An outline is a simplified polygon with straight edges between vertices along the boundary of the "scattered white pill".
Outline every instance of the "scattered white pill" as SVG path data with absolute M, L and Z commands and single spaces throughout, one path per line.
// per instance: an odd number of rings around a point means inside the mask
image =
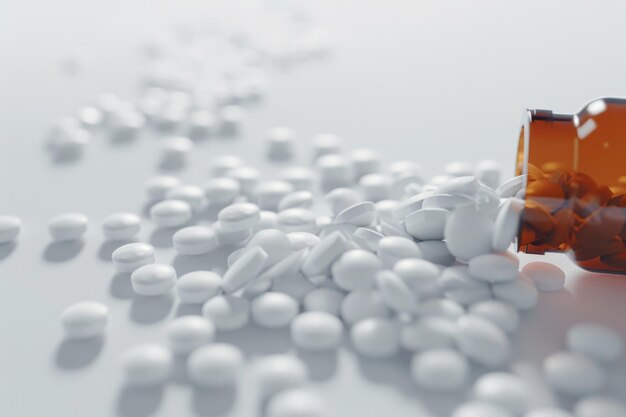
M 272 266 L 264 270 L 258 277 L 257 282 L 262 281 L 271 282 L 280 280 L 283 278 L 287 279 L 295 274 L 299 274 L 299 268 L 307 252 L 306 248 L 292 253 Z
M 166 200 L 157 203 L 150 208 L 150 217 L 153 223 L 158 227 L 177 227 L 186 224 L 192 218 L 192 210 L 189 204 L 180 200 Z
M 303 389 L 291 389 L 282 392 L 271 398 L 267 407 L 267 417 L 324 417 L 326 415 L 326 407 L 321 397 L 309 390 Z
M 291 167 L 282 171 L 279 176 L 282 180 L 287 182 L 291 184 L 295 191 L 309 191 L 313 189 L 314 179 L 314 172 L 310 169 L 302 167 Z
M 500 180 L 501 172 L 499 164 L 495 161 L 491 160 L 480 160 L 476 167 L 476 175 L 479 180 L 490 188 L 495 190 L 499 184 Z
M 458 207 L 449 217 L 445 227 L 444 235 L 448 248 L 453 255 L 462 260 L 467 261 L 477 256 L 490 253 L 492 249 L 492 236 L 494 227 L 492 222 L 488 215 L 476 210 L 473 206 L 466 206 L 462 207 Z
M 382 263 L 376 255 L 370 252 L 363 250 L 349 250 L 341 255 L 333 264 L 331 268 L 332 276 L 335 283 L 341 288 L 347 291 L 352 291 L 360 289 L 368 289 L 373 287 L 378 272 L 382 271 Z
M 289 324 L 299 312 L 299 305 L 297 300 L 286 294 L 278 292 L 267 292 L 260 295 L 253 300 L 251 304 L 251 312 L 252 320 L 263 327 L 270 328 L 277 328 L 289 325 Z
M 291 159 L 293 155 L 295 146 L 295 135 L 293 131 L 286 127 L 276 127 L 269 130 L 267 134 L 267 155 L 269 159 L 279 161 Z
M 339 290 L 332 288 L 321 287 L 315 289 L 306 295 L 303 300 L 303 306 L 306 311 L 319 311 L 338 316 L 340 316 L 341 306 L 345 296 L 344 293 Z
M 363 202 L 357 192 L 349 188 L 336 188 L 327 193 L 324 197 L 324 201 L 329 207 L 334 217 L 347 208 L 359 203 Z
M 170 350 L 157 344 L 142 344 L 130 348 L 122 355 L 122 366 L 125 378 L 127 384 L 131 385 L 140 386 L 155 385 L 164 383 L 171 374 L 173 369 L 173 358 Z
M 0 244 L 12 242 L 17 238 L 20 233 L 21 229 L 21 222 L 19 218 L 12 216 L 4 215 L 0 215 Z
M 79 213 L 65 213 L 51 219 L 48 224 L 49 232 L 54 241 L 67 241 L 79 239 L 86 233 L 88 225 L 88 221 L 87 217 Z
M 538 299 L 538 292 L 533 281 L 529 277 L 522 273 L 520 273 L 518 279 L 510 282 L 492 285 L 492 290 L 494 298 L 509 304 L 521 310 L 526 310 L 536 306 Z
M 532 399 L 532 393 L 529 384 L 519 376 L 511 373 L 501 372 L 494 372 L 483 375 L 475 381 L 473 389 L 475 399 L 499 405 L 517 415 L 523 414 L 530 406 Z
M 617 360 L 623 355 L 624 349 L 624 340 L 618 333 L 611 329 L 600 324 L 586 323 L 580 323 L 569 328 L 567 334 L 567 346 L 570 351 L 585 355 L 592 359 L 602 362 L 609 362 Z
M 444 298 L 438 298 L 436 299 L 431 299 L 419 304 L 417 308 L 417 315 L 422 318 L 431 317 L 440 317 L 447 318 L 451 320 L 456 320 L 465 314 L 465 308 L 457 302 Z
M 216 234 L 218 243 L 223 245 L 238 244 L 246 241 L 252 236 L 253 232 L 252 228 L 244 230 L 238 231 L 227 231 L 222 228 L 221 222 L 217 221 L 212 226 Z
M 229 170 L 224 173 L 224 176 L 234 179 L 239 182 L 241 193 L 248 196 L 253 194 L 259 182 L 260 177 L 260 173 L 257 169 L 245 166 L 234 168 Z
M 174 234 L 172 239 L 174 248 L 179 255 L 198 255 L 207 253 L 214 249 L 217 245 L 217 235 L 213 229 L 205 226 L 191 226 L 179 230 Z
M 158 176 L 154 177 L 147 181 L 146 186 L 146 192 L 150 201 L 156 201 L 163 200 L 168 192 L 181 184 L 178 178 L 171 176 Z
M 155 251 L 152 245 L 145 243 L 130 243 L 119 247 L 112 252 L 112 262 L 118 272 L 131 273 L 138 268 L 145 265 L 155 263 Z
M 261 209 L 266 210 L 277 211 L 279 204 L 283 198 L 292 193 L 294 190 L 293 186 L 289 183 L 285 181 L 278 181 L 266 181 L 261 183 L 257 186 L 254 194 L 256 203 Z
M 452 417 L 514 417 L 514 414 L 508 410 L 497 405 L 491 403 L 479 401 L 465 402 L 453 411 Z
M 203 315 L 208 319 L 214 323 L 217 329 L 226 331 L 239 329 L 247 325 L 250 319 L 250 304 L 247 299 L 228 295 L 218 295 L 211 298 L 204 303 L 202 310 Z
M 222 282 L 222 289 L 229 294 L 234 292 L 241 288 L 257 276 L 263 269 L 269 256 L 261 247 L 256 247 L 248 250 L 243 253 L 224 274 Z
M 353 232 L 352 239 L 358 242 L 361 247 L 375 253 L 378 251 L 379 244 L 380 240 L 384 238 L 384 235 L 375 230 L 367 227 L 359 227 Z
M 212 322 L 203 317 L 190 315 L 175 318 L 175 319 L 168 323 L 166 330 L 166 334 L 171 350 L 176 353 L 183 354 L 187 354 L 204 344 L 212 342 L 215 337 L 215 327 Z
M 316 288 L 317 284 L 315 284 L 309 279 L 299 272 L 296 272 L 291 275 L 288 275 L 279 279 L 275 280 L 272 286 L 272 291 L 281 292 L 287 294 L 301 302 L 306 295 Z
M 328 154 L 318 158 L 316 162 L 316 166 L 323 188 L 330 189 L 341 187 L 346 187 L 352 184 L 354 178 L 353 169 L 349 159 L 344 156 L 336 154 Z
M 425 351 L 435 349 L 439 349 L 452 348 L 454 345 L 457 328 L 455 321 L 444 317 L 425 317 L 414 322 L 401 326 L 400 339 L 402 347 L 410 351 Z
M 98 302 L 88 301 L 83 301 L 72 305 L 66 308 L 61 315 L 61 322 L 65 333 L 65 337 L 73 339 L 79 339 L 95 337 L 103 334 L 108 320 L 108 308 L 104 305 Z
M 296 357 L 284 354 L 279 354 L 262 357 L 254 366 L 254 374 L 261 398 L 265 399 L 275 395 L 282 391 L 304 385 L 308 379 L 308 371 L 306 366 L 301 360 Z
M 278 205 L 278 212 L 288 209 L 295 208 L 303 208 L 308 209 L 312 207 L 314 202 L 313 194 L 309 191 L 294 191 L 281 199 Z
M 333 232 L 322 239 L 316 246 L 311 249 L 303 263 L 301 270 L 307 276 L 315 276 L 325 274 L 328 270 L 333 262 L 347 249 L 347 239 L 339 232 Z
M 444 237 L 444 230 L 450 211 L 442 208 L 423 208 L 408 215 L 404 220 L 406 231 L 415 238 L 421 240 L 442 240 Z
M 292 232 L 285 234 L 291 243 L 293 250 L 309 249 L 315 246 L 320 242 L 320 238 L 316 235 L 312 233 L 304 232 Z
M 442 266 L 451 266 L 456 262 L 456 258 L 450 252 L 445 241 L 432 240 L 430 241 L 425 241 L 417 242 L 417 245 L 422 255 L 423 259 Z
M 496 283 L 512 281 L 518 277 L 519 263 L 519 258 L 515 255 L 509 252 L 495 253 L 481 255 L 473 258 L 468 262 L 469 274 L 478 279 L 492 283 Z
M 162 295 L 168 292 L 175 286 L 177 278 L 176 271 L 172 266 L 163 264 L 149 264 L 140 267 L 134 270 L 131 275 L 131 284 L 133 289 L 137 294 L 147 296 L 153 296 Z
M 563 288 L 565 283 L 565 273 L 558 266 L 545 262 L 534 262 L 526 264 L 521 271 L 533 280 L 536 288 L 540 291 L 557 291 Z
M 341 315 L 344 321 L 348 324 L 352 324 L 363 319 L 373 317 L 386 317 L 390 312 L 380 292 L 376 290 L 358 290 L 351 292 L 345 297 L 341 306 Z
M 239 183 L 236 179 L 224 177 L 219 177 L 217 178 L 213 178 L 205 182 L 203 186 L 204 194 L 209 204 L 217 207 L 221 207 L 232 203 L 241 193 L 241 188 Z
M 341 139 L 337 136 L 333 134 L 319 134 L 313 138 L 313 143 L 314 159 L 317 159 L 325 155 L 336 154 L 340 153 L 341 143 Z
M 604 386 L 606 378 L 605 371 L 594 362 L 581 354 L 577 353 L 563 352 L 559 352 L 551 355 L 546 358 L 543 364 L 543 369 L 547 382 L 556 390 L 562 393 L 572 395 L 586 395 L 596 393 Z
M 382 217 L 390 218 L 395 221 L 399 221 L 403 220 L 412 213 L 423 208 L 423 201 L 432 196 L 434 192 L 422 192 L 402 200 L 401 202 L 394 202 L 394 200 L 389 200 L 384 203 L 388 206 L 385 211 L 389 212 L 387 216 L 382 216 L 381 209 L 382 202 L 377 202 L 377 208 Z
M 518 328 L 520 320 L 520 314 L 515 308 L 508 304 L 495 300 L 485 300 L 472 305 L 469 308 L 469 313 L 483 318 L 493 323 L 507 333 L 513 333 Z
M 463 265 L 456 265 L 445 269 L 438 280 L 438 285 L 446 297 L 455 301 L 463 305 L 468 305 L 492 298 L 491 295 L 489 284 L 483 281 L 477 279 L 471 276 L 467 267 Z
M 188 375 L 192 382 L 201 386 L 213 388 L 231 386 L 236 384 L 244 364 L 244 357 L 240 349 L 235 346 L 224 343 L 212 343 L 194 350 L 188 357 L 186 366 Z
M 414 294 L 402 278 L 392 271 L 386 270 L 378 272 L 375 279 L 376 287 L 380 292 L 385 302 L 390 308 L 398 313 L 413 313 L 418 305 Z
M 411 240 L 403 237 L 395 236 L 387 236 L 379 241 L 378 254 L 385 267 L 391 268 L 400 260 L 410 258 L 421 258 L 422 256 L 421 252 L 415 243 Z
M 246 244 L 245 250 L 248 251 L 254 248 L 259 247 L 263 249 L 268 255 L 265 266 L 265 268 L 269 268 L 278 262 L 283 260 L 293 253 L 294 249 L 292 246 L 291 242 L 285 233 L 279 230 L 273 229 L 267 229 L 256 232 Z
M 374 317 L 361 320 L 354 324 L 351 329 L 351 338 L 352 344 L 357 353 L 364 356 L 374 358 L 385 358 L 393 356 L 398 352 L 400 345 L 400 333 L 397 323 L 387 318 Z
M 393 267 L 393 271 L 405 282 L 415 295 L 417 299 L 422 300 L 439 296 L 438 278 L 441 273 L 440 269 L 433 263 L 422 259 L 416 259 L 408 258 L 396 262 Z
M 298 232 L 302 232 L 315 233 L 317 229 L 315 214 L 311 210 L 304 208 L 289 208 L 279 212 L 277 216 L 277 227 L 285 233 Z
M 457 326 L 456 341 L 461 352 L 469 358 L 484 366 L 491 367 L 499 366 L 509 359 L 511 349 L 509 341 L 504 333 L 501 329 L 491 322 L 479 317 L 470 315 L 466 315 L 458 319 Z
M 217 295 L 221 288 L 221 277 L 217 274 L 211 271 L 194 271 L 183 275 L 176 281 L 176 287 L 180 301 L 184 303 L 198 304 L 206 302 L 209 299 Z
M 310 311 L 299 314 L 291 323 L 291 339 L 296 347 L 307 350 L 319 351 L 333 349 L 338 347 L 342 339 L 343 325 L 341 321 L 335 316 L 331 314 L 319 311 Z
M 495 191 L 503 198 L 514 197 L 524 186 L 526 182 L 527 176 L 525 175 L 521 175 L 509 179 L 501 184 Z
M 445 165 L 444 170 L 446 174 L 453 177 L 457 177 L 468 176 L 473 175 L 473 169 L 472 165 L 466 162 L 456 161 L 457 162 L 452 162 Z
M 257 225 L 261 219 L 260 214 L 260 210 L 257 205 L 250 203 L 239 203 L 230 205 L 222 209 L 218 214 L 218 218 L 222 229 L 227 232 L 237 232 L 251 229 Z
M 221 155 L 215 157 L 209 161 L 209 166 L 211 174 L 215 177 L 219 177 L 229 170 L 241 167 L 244 165 L 243 160 L 239 156 L 231 155 Z
M 190 206 L 192 210 L 197 211 L 201 209 L 206 203 L 205 191 L 200 187 L 193 185 L 179 185 L 167 191 L 165 198 L 169 200 L 178 200 L 186 202 Z
M 592 396 L 581 399 L 574 407 L 574 413 L 575 417 L 626 417 L 626 405 L 621 401 L 609 397 L 597 396 Z
M 115 213 L 105 218 L 102 224 L 103 233 L 106 238 L 112 240 L 122 240 L 131 239 L 139 233 L 141 226 L 141 221 L 140 217 L 132 213 Z
M 355 178 L 359 179 L 365 175 L 378 172 L 380 168 L 382 158 L 379 152 L 373 149 L 365 148 L 359 148 L 351 152 L 350 157 L 353 167 Z
M 260 219 L 258 223 L 253 227 L 253 232 L 255 233 L 262 230 L 271 229 L 278 229 L 278 214 L 272 211 L 262 210 L 260 213 Z
M 337 214 L 334 219 L 333 222 L 337 224 L 350 224 L 359 227 L 370 226 L 376 219 L 375 203 L 369 202 L 361 202 L 346 208 Z
M 411 374 L 414 381 L 422 388 L 433 391 L 442 392 L 449 392 L 459 390 L 466 384 L 469 377 L 470 366 L 466 358 L 456 351 L 449 349 L 440 349 L 438 350 L 432 350 L 414 355 L 411 361 Z
M 359 181 L 359 185 L 366 200 L 376 202 L 390 198 L 392 194 L 392 190 L 393 178 L 387 174 L 373 173 L 362 176 Z

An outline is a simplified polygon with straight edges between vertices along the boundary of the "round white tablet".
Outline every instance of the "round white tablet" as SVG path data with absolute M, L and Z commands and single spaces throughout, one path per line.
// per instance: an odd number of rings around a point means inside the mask
M 160 345 L 154 344 L 142 344 L 130 348 L 122 355 L 122 366 L 125 378 L 127 384 L 141 386 L 162 384 L 169 377 L 172 372 L 173 366 L 173 358 L 170 350 Z
M 484 319 L 476 316 L 467 315 L 458 319 L 457 326 L 456 341 L 461 352 L 471 359 L 482 365 L 489 367 L 493 367 L 501 365 L 509 359 L 511 349 L 510 343 L 505 334 L 499 327 Z
M 468 264 L 468 272 L 474 277 L 481 280 L 492 283 L 496 283 L 512 281 L 518 277 L 519 263 L 519 258 L 515 255 L 509 252 L 495 253 L 478 256 L 471 259 Z
M 238 290 L 258 276 L 265 266 L 269 255 L 260 247 L 254 247 L 249 250 L 243 252 L 233 263 L 228 269 L 223 276 L 222 283 L 222 288 L 225 293 L 230 294 Z
M 251 313 L 253 321 L 263 327 L 272 328 L 287 326 L 299 312 L 299 305 L 297 300 L 287 294 L 276 292 L 268 292 L 260 295 L 251 302 Z
M 157 203 L 150 208 L 150 218 L 155 225 L 159 227 L 175 227 L 184 225 L 192 218 L 192 210 L 189 204 L 180 200 L 166 200 Z
M 446 222 L 450 214 L 450 211 L 442 208 L 423 208 L 408 215 L 404 220 L 406 231 L 415 238 L 421 240 L 442 240 L 444 237 L 444 230 Z
M 525 310 L 532 308 L 537 304 L 538 298 L 538 292 L 533 281 L 523 273 L 520 273 L 517 280 L 509 282 L 496 284 L 491 287 L 494 298 L 509 304 L 518 309 Z
M 501 372 L 495 372 L 486 374 L 477 379 L 473 388 L 475 399 L 499 405 L 517 415 L 523 414 L 530 406 L 532 399 L 532 393 L 530 387 L 527 382 L 517 375 L 511 373 Z
M 457 208 L 450 216 L 445 226 L 444 235 L 448 249 L 453 255 L 462 260 L 467 261 L 477 256 L 490 253 L 492 249 L 492 236 L 494 227 L 492 221 L 489 216 L 477 210 L 471 205 Z
M 180 301 L 186 303 L 200 304 L 205 302 L 212 297 L 216 296 L 219 292 L 221 287 L 221 277 L 217 274 L 211 271 L 194 271 L 183 275 L 177 280 L 176 287 Z
M 277 228 L 286 233 L 297 232 L 302 232 L 315 233 L 317 229 L 315 214 L 311 210 L 304 208 L 289 208 L 279 212 L 277 216 Z
M 282 391 L 304 385 L 308 379 L 308 371 L 306 366 L 301 360 L 296 357 L 284 354 L 279 354 L 262 357 L 254 366 L 254 373 L 259 390 L 262 398 L 268 398 Z
M 389 319 L 376 317 L 364 319 L 354 324 L 351 329 L 351 338 L 352 344 L 357 353 L 366 357 L 379 358 L 384 358 L 392 356 L 398 352 L 400 345 L 400 332 L 397 324 Z
M 321 287 L 313 290 L 306 295 L 303 300 L 303 306 L 306 311 L 319 311 L 328 313 L 336 316 L 340 315 L 341 305 L 345 297 L 344 293 L 339 290 L 332 288 Z
M 457 328 L 455 321 L 442 317 L 427 317 L 401 326 L 400 336 L 400 340 L 402 347 L 410 351 L 423 351 L 435 349 L 443 349 L 453 347 L 455 342 L 455 335 Z
M 585 395 L 592 394 L 600 390 L 604 385 L 606 378 L 605 371 L 594 362 L 581 354 L 566 352 L 559 352 L 551 355 L 545 359 L 543 366 L 544 373 L 548 383 L 556 390 L 562 393 L 572 395 Z
M 150 201 L 156 201 L 163 200 L 168 191 L 176 187 L 180 184 L 180 180 L 178 178 L 171 176 L 159 176 L 149 179 L 146 183 L 146 192 Z
M 51 236 L 55 241 L 69 241 L 78 239 L 84 235 L 87 231 L 88 221 L 87 217 L 79 213 L 65 213 L 51 219 L 48 224 L 48 228 Z
M 218 216 L 222 230 L 229 232 L 236 232 L 251 229 L 260 221 L 260 210 L 257 205 L 250 203 L 238 203 L 227 206 L 219 212 Z
M 0 215 L 0 244 L 11 242 L 15 240 L 19 234 L 21 229 L 21 223 L 20 219 L 14 216 Z
M 152 245 L 145 243 L 130 243 L 119 247 L 112 254 L 112 261 L 117 271 L 125 273 L 131 273 L 138 268 L 145 265 L 155 263 L 155 251 Z
M 248 299 L 227 295 L 217 295 L 204 303 L 202 310 L 203 315 L 214 323 L 217 329 L 226 331 L 239 329 L 247 325 L 250 318 L 250 307 Z
M 203 189 L 197 186 L 193 185 L 179 185 L 167 191 L 165 198 L 169 200 L 179 200 L 188 203 L 192 210 L 196 211 L 200 209 L 205 205 L 206 201 L 205 193 Z
M 570 351 L 580 353 L 600 362 L 608 362 L 617 360 L 623 355 L 624 347 L 624 341 L 620 335 L 615 331 L 603 325 L 590 323 L 580 323 L 569 328 L 567 335 L 567 346 Z
M 179 230 L 175 232 L 172 238 L 174 248 L 179 255 L 199 255 L 207 253 L 216 248 L 217 244 L 217 236 L 215 232 L 212 228 L 204 226 L 191 226 Z
M 231 155 L 220 155 L 210 159 L 209 164 L 210 170 L 213 176 L 218 177 L 224 174 L 226 171 L 243 166 L 243 160 L 239 156 Z
M 376 287 L 380 292 L 387 306 L 398 313 L 412 313 L 416 310 L 417 302 L 414 294 L 401 277 L 394 273 L 393 271 L 386 270 L 378 272 L 376 279 Z
M 432 350 L 414 355 L 411 362 L 411 374 L 414 381 L 422 388 L 429 390 L 441 392 L 447 392 L 459 390 L 466 384 L 469 377 L 470 366 L 466 358 L 456 351 L 449 349 L 442 349 L 440 350 Z
M 327 313 L 316 311 L 301 313 L 291 322 L 291 339 L 295 346 L 303 349 L 316 351 L 333 349 L 337 348 L 341 341 L 343 328 L 342 322 L 335 316 Z
M 372 289 L 373 290 L 359 290 L 348 293 L 341 304 L 341 316 L 347 324 L 352 324 L 363 319 L 373 317 L 384 317 L 391 314 L 380 292 Z
M 520 314 L 516 309 L 508 304 L 495 300 L 485 300 L 472 305 L 469 308 L 469 313 L 473 315 L 481 317 L 493 323 L 507 333 L 513 333 L 518 328 L 520 321 Z
M 558 266 L 545 262 L 534 262 L 527 264 L 523 267 L 522 272 L 528 276 L 534 281 L 536 288 L 540 291 L 557 291 L 563 288 L 565 283 L 565 273 Z
M 61 322 L 64 329 L 64 333 L 67 338 L 78 339 L 95 337 L 103 334 L 108 320 L 108 308 L 99 302 L 85 301 L 79 302 L 68 307 L 61 313 Z
M 383 263 L 384 266 L 390 268 L 394 266 L 399 260 L 410 258 L 422 258 L 421 252 L 416 244 L 410 239 L 398 236 L 387 236 L 379 241 L 378 250 L 378 255 Z
M 437 281 L 441 273 L 440 268 L 431 262 L 421 259 L 404 259 L 395 263 L 393 267 L 394 272 L 403 279 L 403 280 L 413 292 L 417 299 L 422 300 L 438 297 L 440 292 Z
M 460 304 L 451 300 L 443 298 L 434 299 L 428 300 L 418 305 L 417 312 L 418 316 L 422 318 L 429 317 L 443 317 L 452 320 L 456 320 L 465 314 L 465 308 Z
M 166 330 L 166 334 L 171 350 L 177 353 L 186 354 L 204 344 L 212 342 L 215 336 L 215 327 L 212 322 L 203 317 L 192 315 L 187 315 L 175 319 L 168 323 Z
M 341 255 L 333 264 L 331 268 L 332 276 L 335 283 L 341 288 L 347 291 L 352 291 L 362 289 L 373 288 L 377 274 L 383 269 L 382 263 L 376 255 L 368 251 L 362 250 L 349 250 Z
M 626 406 L 623 401 L 621 401 L 609 397 L 599 396 L 590 396 L 583 399 L 576 403 L 574 410 L 575 417 L 626 417 Z
M 112 240 L 122 240 L 131 239 L 139 233 L 141 226 L 141 221 L 140 217 L 132 213 L 115 213 L 105 218 L 102 224 L 103 233 L 106 238 Z
M 326 415 L 326 407 L 321 397 L 309 390 L 298 388 L 284 391 L 279 393 L 270 400 L 267 407 L 267 417 L 322 417 Z
M 168 292 L 175 286 L 177 278 L 176 271 L 172 266 L 164 264 L 149 264 L 140 267 L 133 271 L 131 275 L 131 284 L 134 291 L 138 294 L 146 296 L 155 296 L 164 294 Z
M 209 204 L 215 207 L 220 207 L 231 203 L 241 194 L 241 188 L 239 182 L 233 178 L 223 177 L 219 177 L 217 178 L 213 178 L 205 182 L 203 186 L 204 193 L 207 199 Z
M 294 190 L 293 186 L 289 183 L 285 181 L 281 181 L 266 181 L 259 184 L 256 188 L 254 194 L 256 202 L 261 209 L 266 210 L 276 211 L 281 200 L 286 196 L 293 192 Z
M 231 386 L 236 383 L 244 364 L 244 357 L 240 349 L 235 346 L 224 343 L 212 343 L 194 350 L 189 356 L 187 360 L 187 372 L 192 382 L 199 385 L 207 387 L 218 387 Z
M 350 224 L 359 227 L 363 227 L 368 226 L 375 222 L 376 218 L 375 204 L 367 200 L 367 202 L 359 202 L 344 209 L 335 216 L 333 223 L 340 224 Z

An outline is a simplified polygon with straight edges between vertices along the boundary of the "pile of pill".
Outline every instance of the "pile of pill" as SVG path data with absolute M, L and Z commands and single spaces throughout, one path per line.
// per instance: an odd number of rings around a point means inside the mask
M 312 164 L 292 165 L 270 180 L 236 155 L 216 155 L 210 161 L 210 178 L 186 185 L 170 172 L 150 178 L 144 185 L 149 221 L 154 229 L 173 229 L 171 244 L 178 255 L 202 257 L 218 249 L 229 250 L 225 271 L 196 270 L 179 276 L 174 266 L 160 260 L 158 250 L 146 242 L 131 242 L 142 228 L 142 213 L 116 212 L 101 220 L 103 239 L 119 243 L 111 256 L 111 269 L 126 275 L 137 297 L 151 297 L 170 293 L 181 304 L 198 304 L 198 313 L 172 319 L 163 325 L 166 345 L 149 341 L 129 348 L 120 359 L 120 379 L 130 386 L 154 386 L 170 382 L 176 357 L 184 359 L 190 383 L 207 388 L 236 387 L 249 360 L 240 346 L 218 341 L 218 334 L 244 328 L 251 322 L 265 329 L 287 328 L 295 350 L 325 352 L 347 348 L 366 358 L 386 359 L 405 351 L 413 354 L 407 369 L 419 390 L 444 394 L 468 392 L 467 401 L 457 407 L 452 417 L 625 417 L 625 405 L 618 399 L 599 395 L 607 381 L 607 365 L 624 356 L 624 341 L 614 330 L 591 322 L 570 327 L 564 351 L 549 355 L 543 364 L 544 379 L 554 392 L 577 398 L 572 412 L 557 408 L 536 408 L 528 381 L 507 368 L 514 356 L 513 339 L 524 313 L 538 304 L 538 291 L 557 291 L 565 286 L 565 274 L 555 265 L 537 262 L 520 269 L 519 258 L 509 248 L 516 238 L 524 203 L 524 177 L 515 177 L 502 182 L 497 164 L 486 160 L 476 166 L 451 162 L 442 174 L 427 179 L 416 161 L 397 161 L 385 167 L 382 154 L 374 149 L 344 150 L 339 136 L 322 133 L 311 140 Z M 243 104 L 266 93 L 260 63 L 269 51 L 221 41 L 208 52 L 197 45 L 169 60 L 156 62 L 144 81 L 147 88 L 136 105 L 107 94 L 80 111 L 78 116 L 60 121 L 49 136 L 53 153 L 80 152 L 95 125 L 103 128 L 114 138 L 128 140 L 150 126 L 177 134 L 163 143 L 159 169 L 185 165 L 194 148 L 193 138 L 211 134 L 236 134 L 244 117 Z M 253 365 L 259 395 L 268 417 L 324 417 L 329 406 L 309 385 L 310 371 L 298 356 L 288 353 L 263 357 Z M 115 329 L 107 329 L 108 307 L 96 301 L 79 301 L 61 313 L 62 327 L 66 338 L 115 337 Z M 298 134 L 289 127 L 275 127 L 267 133 L 266 156 L 269 160 L 294 161 Z M 80 240 L 88 228 L 88 219 L 81 213 L 64 213 L 49 220 L 49 236 L 56 241 Z M 538 231 L 533 240 L 546 238 L 548 215 L 539 205 L 548 194 L 556 192 L 554 179 L 535 179 L 526 196 L 537 200 L 537 216 L 525 216 Z M 13 216 L 0 216 L 0 245 L 17 240 L 22 222 Z M 208 73 L 199 57 L 192 72 L 187 60 L 204 54 L 227 64 Z M 229 81 L 220 89 L 203 89 L 207 76 Z M 291 54 L 313 53 L 320 47 L 306 42 Z

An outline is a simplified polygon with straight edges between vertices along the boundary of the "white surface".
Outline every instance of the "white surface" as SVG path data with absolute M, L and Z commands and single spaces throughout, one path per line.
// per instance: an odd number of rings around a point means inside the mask
M 128 145 L 116 145 L 102 137 L 91 141 L 82 160 L 69 165 L 53 165 L 42 145 L 47 126 L 104 91 L 134 97 L 142 62 L 136 47 L 151 33 L 165 33 L 185 19 L 205 25 L 216 19 L 203 1 L 54 1 L 8 0 L 0 3 L 0 212 L 20 216 L 24 227 L 17 244 L 0 247 L 0 416 L 35 416 L 250 416 L 258 414 L 253 384 L 242 384 L 237 391 L 191 389 L 178 362 L 174 380 L 163 389 L 123 389 L 120 354 L 137 343 L 166 343 L 163 321 L 188 311 L 168 297 L 153 299 L 133 296 L 127 277 L 116 274 L 108 259 L 113 247 L 103 242 L 99 222 L 114 211 L 141 211 L 145 181 L 157 173 L 161 140 L 148 133 Z M 269 178 L 278 170 L 262 160 L 265 131 L 278 124 L 292 127 L 304 140 L 319 132 L 338 132 L 347 148 L 370 147 L 383 150 L 385 164 L 396 159 L 415 159 L 432 172 L 453 160 L 497 159 L 508 173 L 512 168 L 521 111 L 526 106 L 573 112 L 597 96 L 626 96 L 623 17 L 626 5 L 619 1 L 596 3 L 572 0 L 541 2 L 397 0 L 344 1 L 320 0 L 306 4 L 316 21 L 332 30 L 337 44 L 330 60 L 274 73 L 268 102 L 251 110 L 242 138 L 233 141 L 211 140 L 197 146 L 182 179 L 200 185 L 207 176 L 206 161 L 222 152 L 237 152 Z M 567 325 L 582 321 L 601 321 L 626 336 L 626 278 L 582 272 L 559 255 L 548 257 L 567 271 L 566 291 L 540 294 L 538 307 L 523 315 L 520 330 L 514 338 L 515 359 L 513 370 L 532 382 L 536 404 L 549 404 L 555 400 L 539 377 L 541 361 L 548 353 L 564 348 Z M 334 354 L 300 354 L 312 371 L 318 391 L 329 401 L 329 416 L 447 416 L 464 395 L 440 396 L 419 391 L 410 379 L 407 354 L 388 360 L 361 360 L 345 348 Z M 104 302 L 111 310 L 106 339 L 76 344 L 63 341 L 58 316 L 66 306 L 87 299 Z M 267 330 L 252 326 L 217 338 L 242 346 L 247 358 L 292 350 L 287 330 Z M 179 275 L 200 268 L 224 269 L 225 255 L 220 250 L 198 260 L 174 255 L 167 232 L 155 230 L 146 220 L 139 237 L 155 244 L 159 263 L 173 261 Z M 76 210 L 83 212 L 92 220 L 84 242 L 59 245 L 50 242 L 45 223 L 56 214 Z M 610 367 L 610 390 L 626 397 L 626 360 Z M 83 70 L 75 77 L 64 77 L 59 65 L 76 51 L 84 58 Z M 296 146 L 297 161 L 309 162 L 308 144 L 301 140 Z

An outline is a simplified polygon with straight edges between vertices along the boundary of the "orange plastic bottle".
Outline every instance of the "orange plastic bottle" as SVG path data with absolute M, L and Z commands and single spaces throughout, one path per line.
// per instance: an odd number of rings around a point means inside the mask
M 542 254 L 548 251 L 570 252 L 578 265 L 589 270 L 604 272 L 626 273 L 626 99 L 606 98 L 592 101 L 576 114 L 556 114 L 547 110 L 529 110 L 525 113 L 520 135 L 516 168 L 516 175 L 526 174 L 526 181 L 522 192 L 524 203 L 518 236 L 518 250 L 528 253 Z

